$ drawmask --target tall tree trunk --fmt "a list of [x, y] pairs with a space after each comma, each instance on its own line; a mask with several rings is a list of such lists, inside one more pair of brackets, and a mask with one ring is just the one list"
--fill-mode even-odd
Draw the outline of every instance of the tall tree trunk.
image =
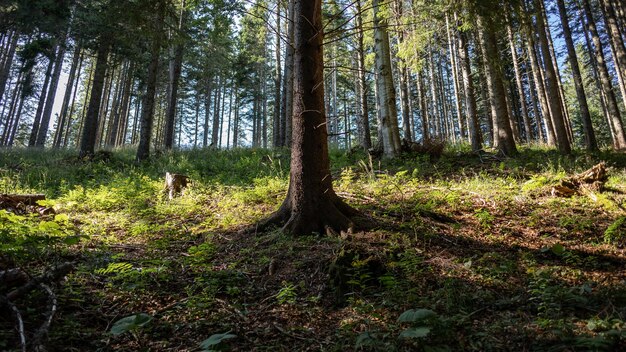
[[218, 75], [216, 85], [214, 102], [213, 106], [214, 108], [212, 126], [211, 147], [219, 148], [218, 140], [219, 138], [219, 127], [221, 116], [220, 107], [222, 84], [223, 78]]
[[2, 65], [0, 65], [0, 101], [1, 103], [5, 91], [7, 82], [10, 75], [19, 37], [18, 31], [12, 31], [11, 36], [8, 46], [7, 55], [6, 53], [5, 59]]
[[555, 69], [553, 65], [548, 42], [546, 28], [544, 24], [544, 18], [540, 0], [534, 0], [537, 19], [536, 23], [540, 47], [544, 64], [545, 81], [546, 85], [546, 91], [548, 98], [548, 103], [550, 107], [551, 119], [553, 126], [558, 149], [563, 154], [571, 154], [571, 147], [566, 126], [566, 120], [562, 110], [561, 101], [558, 83], [559, 78], [556, 73]]
[[462, 140], [466, 135], [464, 125], [465, 125], [462, 111], [462, 107], [461, 100], [462, 102], [459, 74], [459, 70], [457, 66], [457, 59], [456, 59], [458, 52], [455, 48], [455, 44], [452, 38], [452, 34], [451, 34], [449, 14], [446, 14], [445, 18], [446, 24], [446, 28], [448, 43], [449, 56], [452, 69], [453, 84], [454, 92], [454, 99], [457, 118], [460, 133]]
[[613, 5], [608, 0], [597, 0], [599, 1], [603, 16], [605, 20], [606, 31], [608, 35], [610, 46], [614, 61], [621, 93], [624, 101], [626, 104], [626, 50], [623, 39], [623, 33], [621, 33]]
[[[282, 77], [281, 54], [281, 39], [282, 41], [281, 32], [281, 0], [277, 0], [276, 31], [276, 35], [275, 39], [276, 43], [275, 58], [274, 94], [273, 129], [273, 134], [272, 144], [275, 148], [281, 146], [281, 115], [280, 111], [281, 107], [281, 87]], [[230, 123], [230, 115], [229, 117], [229, 125]], [[227, 133], [228, 137], [229, 133]]]
[[137, 161], [142, 161], [147, 159], [150, 154], [150, 145], [154, 121], [155, 100], [158, 74], [161, 45], [163, 34], [163, 22], [165, 7], [163, 0], [160, 0], [156, 5], [156, 12], [155, 21], [153, 26], [154, 32], [154, 38], [152, 38], [150, 53], [151, 58], [149, 63], [146, 87], [146, 93], [142, 109], [141, 118], [141, 127], [140, 138], [136, 158]]
[[375, 41], [374, 48], [376, 59], [377, 81], [381, 118], [383, 150], [386, 157], [392, 158], [399, 155], [401, 146], [398, 123], [395, 89], [392, 76], [389, 37], [387, 31], [387, 24], [385, 20], [380, 18], [379, 12], [379, 0], [373, 0], [374, 22], [374, 33]]
[[[71, 98], [75, 81], [77, 79], [76, 74], [80, 69], [82, 65], [81, 45], [76, 45], [73, 55], [68, 79], [60, 112], [56, 130], [53, 142], [53, 147], [58, 149], [61, 145], [61, 142], [63, 138], [63, 131], [65, 130], [65, 126], [67, 122], [67, 117]], [[78, 75], [80, 77], [80, 71]]]
[[315, 232], [324, 233], [336, 231], [351, 230], [354, 226], [349, 217], [357, 213], [347, 205], [333, 192], [327, 141], [327, 129], [318, 127], [326, 124], [326, 116], [324, 110], [322, 26], [321, 0], [295, 0], [295, 13], [300, 20], [295, 22], [295, 34], [296, 46], [294, 73], [294, 104], [292, 154], [289, 190], [285, 200], [277, 212], [260, 225], [261, 229], [273, 224], [284, 224], [283, 231], [296, 235], [307, 235]]
[[33, 147], [36, 145], [38, 133], [42, 122], [42, 117], [47, 100], [47, 94], [49, 94], [49, 86], [54, 66], [55, 61], [51, 58], [48, 64], [45, 74], [44, 82], [41, 91], [40, 95], [37, 109], [35, 115], [31, 132], [28, 144], [29, 147]]
[[283, 81], [283, 92], [281, 98], [281, 146], [291, 147], [292, 123], [292, 118], [294, 99], [294, 72], [293, 74], [294, 66], [295, 42], [294, 44], [295, 29], [294, 12], [295, 0], [288, 0], [288, 17], [289, 19], [287, 36], [288, 40], [288, 44], [286, 45], [284, 73], [282, 77]]
[[357, 41], [357, 47], [358, 83], [358, 89], [359, 93], [358, 102], [360, 106], [360, 114], [357, 118], [357, 125], [360, 131], [359, 134], [359, 140], [361, 145], [365, 150], [369, 150], [372, 146], [369, 118], [368, 95], [368, 86], [366, 80], [365, 56], [362, 15], [361, 0], [356, 0], [356, 13], [355, 15], [357, 31], [356, 37]]
[[427, 101], [426, 92], [424, 88], [424, 80], [422, 71], [420, 71], [416, 80], [417, 90], [419, 95], [420, 115], [421, 119], [422, 135], [422, 143], [427, 143], [430, 139], [430, 133], [428, 113], [428, 108]]
[[517, 92], [519, 96], [520, 106], [524, 128], [526, 142], [530, 143], [533, 139], [532, 129], [527, 106], [526, 98], [523, 86], [522, 75], [519, 63], [519, 59], [517, 51], [517, 46], [512, 26], [510, 12], [507, 7], [505, 14], [507, 18], [507, 32], [510, 50], [511, 51], [514, 70]]
[[102, 38], [98, 48], [96, 62], [91, 86], [90, 97], [86, 113], [83, 124], [79, 151], [80, 157], [89, 157], [93, 156], [95, 150], [97, 129], [104, 86], [106, 73], [108, 64], [108, 57], [110, 49], [110, 43], [106, 38]]
[[517, 152], [507, 110], [505, 92], [500, 69], [500, 62], [495, 32], [492, 23], [486, 22], [484, 16], [478, 16], [477, 21], [480, 46], [483, 53], [485, 69], [485, 74], [494, 130], [493, 136], [494, 142], [494, 146], [506, 155], [515, 155]]
[[203, 143], [202, 145], [205, 149], [209, 144], [209, 138], [210, 124], [209, 126], [210, 119], [211, 97], [213, 89], [213, 78], [206, 78], [205, 86], [204, 107], [205, 111], [203, 131]]
[[125, 144], [127, 130], [129, 117], [130, 103], [134, 78], [135, 67], [135, 63], [131, 62], [128, 70], [126, 80], [124, 84], [123, 92], [120, 110], [120, 116], [119, 123], [114, 134], [115, 134], [114, 145], [117, 146], [121, 146]]
[[169, 74], [167, 104], [168, 102], [165, 120], [164, 146], [166, 150], [171, 150], [174, 142], [175, 123], [177, 110], [178, 97], [178, 93], [183, 61], [183, 57], [185, 49], [184, 36], [185, 26], [187, 14], [186, 5], [186, 1], [182, 0], [178, 28], [178, 35], [176, 35], [177, 42], [172, 49], [172, 56], [169, 63]]
[[47, 94], [46, 103], [43, 113], [40, 126], [38, 130], [35, 145], [37, 147], [43, 148], [44, 147], [48, 132], [53, 108], [57, 91], [59, 81], [61, 73], [66, 50], [66, 36], [59, 43], [55, 58], [55, 66], [48, 95]]
[[568, 59], [574, 82], [582, 122], [586, 148], [591, 151], [597, 150], [597, 144], [595, 134], [593, 128], [582, 77], [569, 23], [567, 12], [564, 0], [556, 0], [559, 11], [562, 26], [563, 36], [568, 52]]
[[613, 130], [613, 142], [615, 149], [620, 150], [626, 148], [626, 138], [616, 97], [613, 91], [611, 80], [607, 67], [603, 51], [603, 48], [591, 10], [589, 0], [582, 0], [583, 8], [587, 21], [587, 29], [591, 35], [594, 46], [594, 53], [602, 90], [606, 100], [606, 105], [609, 116], [609, 122]]
[[457, 47], [459, 59], [459, 65], [461, 69], [464, 90], [466, 113], [467, 117], [470, 143], [473, 151], [476, 151], [482, 149], [482, 145], [477, 109], [475, 94], [474, 89], [474, 84], [472, 78], [471, 65], [469, 57], [469, 53], [467, 40], [467, 36], [465, 32], [460, 31], [457, 35], [458, 44]]

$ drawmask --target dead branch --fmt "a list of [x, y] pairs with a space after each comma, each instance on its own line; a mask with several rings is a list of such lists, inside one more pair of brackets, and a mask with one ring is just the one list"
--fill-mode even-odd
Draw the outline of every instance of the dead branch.
[[603, 192], [605, 188], [605, 184], [608, 179], [608, 174], [606, 166], [606, 163], [602, 162], [581, 173], [563, 180], [557, 185], [552, 188], [551, 193], [553, 196], [566, 197], [570, 197], [574, 195], [589, 195], [595, 192]]
[[9, 292], [6, 296], [7, 301], [13, 301], [19, 298], [32, 290], [36, 287], [42, 284], [57, 281], [61, 278], [69, 273], [73, 268], [73, 263], [63, 263], [52, 270], [41, 275], [33, 278], [28, 282], [22, 286]]
[[34, 351], [42, 352], [46, 351], [46, 350], [42, 342], [44, 337], [48, 332], [57, 309], [57, 300], [56, 296], [49, 286], [40, 283], [40, 287], [46, 291], [49, 298], [48, 311], [46, 315], [45, 319], [43, 323], [35, 333], [31, 343], [34, 347]]

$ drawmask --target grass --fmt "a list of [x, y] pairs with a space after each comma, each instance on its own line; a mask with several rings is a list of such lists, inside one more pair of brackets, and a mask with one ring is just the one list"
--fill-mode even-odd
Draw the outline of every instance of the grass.
[[[34, 275], [59, 262], [73, 261], [77, 269], [55, 288], [60, 305], [49, 335], [49, 351], [197, 351], [204, 340], [209, 347], [245, 351], [344, 350], [403, 351], [617, 350], [626, 348], [626, 254], [623, 249], [626, 155], [608, 152], [594, 155], [580, 152], [569, 158], [541, 148], [524, 149], [516, 159], [501, 159], [486, 155], [480, 157], [460, 149], [448, 150], [435, 164], [416, 154], [392, 161], [370, 162], [365, 155], [331, 151], [335, 190], [350, 203], [375, 220], [377, 227], [341, 239], [322, 236], [289, 237], [279, 233], [242, 233], [238, 231], [275, 211], [286, 194], [289, 162], [288, 151], [246, 150], [223, 151], [203, 150], [164, 153], [143, 164], [134, 163], [132, 150], [119, 150], [88, 163], [65, 151], [3, 150], [0, 154], [0, 193], [45, 193], [57, 215], [21, 214], [19, 219], [2, 212], [0, 270], [20, 266]], [[612, 167], [606, 193], [593, 197], [554, 198], [549, 187], [567, 175], [582, 171], [603, 160]], [[181, 196], [169, 201], [162, 187], [165, 171], [187, 174], [193, 183]], [[45, 299], [38, 292], [17, 302], [31, 330], [42, 320], [37, 311], [45, 309]], [[11, 315], [0, 313], [0, 349], [12, 351], [17, 343]], [[146, 313], [153, 319], [119, 327], [121, 318]]]

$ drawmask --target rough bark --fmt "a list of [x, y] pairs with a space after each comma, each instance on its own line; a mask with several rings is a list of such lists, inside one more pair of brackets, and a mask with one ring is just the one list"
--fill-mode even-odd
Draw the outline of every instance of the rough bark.
[[583, 81], [575, 48], [572, 36], [564, 0], [556, 0], [559, 11], [562, 26], [563, 36], [568, 53], [568, 59], [574, 82], [578, 102], [585, 140], [585, 145], [588, 150], [592, 151], [597, 150], [597, 142], [593, 128]]
[[599, 1], [603, 16], [605, 20], [605, 25], [616, 70], [620, 89], [623, 99], [626, 99], [626, 50], [613, 5], [608, 0], [597, 0]]
[[327, 129], [319, 127], [325, 125], [326, 119], [324, 108], [322, 26], [321, 0], [295, 0], [294, 9], [298, 19], [295, 23], [295, 35], [294, 98], [292, 148], [290, 183], [287, 197], [277, 212], [272, 215], [258, 227], [264, 228], [273, 224], [284, 224], [283, 231], [295, 235], [307, 235], [313, 233], [329, 233], [352, 230], [354, 225], [350, 218], [357, 212], [345, 204], [333, 191], [327, 140]]

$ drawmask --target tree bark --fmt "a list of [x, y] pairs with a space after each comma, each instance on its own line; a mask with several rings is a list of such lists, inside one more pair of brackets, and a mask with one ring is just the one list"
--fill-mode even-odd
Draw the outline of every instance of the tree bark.
[[35, 142], [35, 146], [40, 148], [44, 147], [48, 132], [53, 108], [63, 64], [66, 50], [66, 41], [64, 37], [59, 43], [55, 58], [55, 66], [49, 91], [46, 98], [46, 104], [43, 113], [40, 126], [37, 133], [37, 137]]
[[626, 50], [621, 32], [617, 20], [613, 5], [608, 0], [599, 0], [600, 6], [605, 22], [606, 31], [608, 35], [611, 50], [617, 74], [620, 90], [622, 95], [622, 99], [626, 102]]
[[39, 98], [38, 106], [35, 114], [28, 144], [29, 147], [33, 147], [36, 145], [38, 133], [41, 125], [43, 112], [47, 101], [47, 94], [49, 94], [49, 86], [54, 66], [55, 61], [51, 58], [49, 61], [45, 75], [44, 81]]
[[616, 97], [613, 91], [611, 80], [607, 67], [603, 51], [603, 48], [591, 10], [589, 0], [582, 0], [583, 10], [586, 16], [587, 22], [587, 29], [591, 35], [594, 46], [594, 54], [600, 80], [601, 88], [606, 100], [606, 105], [609, 116], [609, 122], [613, 131], [612, 135], [613, 137], [614, 148], [619, 150], [626, 148], [626, 138]]
[[369, 150], [372, 146], [369, 118], [368, 95], [368, 86], [366, 80], [365, 55], [363, 29], [363, 27], [361, 0], [356, 0], [356, 12], [355, 16], [357, 31], [356, 35], [357, 43], [357, 49], [358, 85], [358, 90], [359, 94], [358, 99], [358, 103], [360, 106], [360, 113], [357, 119], [357, 124], [359, 131], [359, 140], [361, 145], [365, 150]]
[[277, 212], [260, 224], [261, 229], [273, 224], [284, 224], [283, 231], [295, 235], [307, 235], [313, 233], [329, 233], [343, 231], [351, 231], [354, 225], [350, 218], [357, 212], [344, 203], [333, 191], [327, 140], [327, 129], [319, 126], [325, 126], [326, 118], [324, 107], [323, 74], [322, 19], [321, 0], [295, 0], [294, 10], [299, 20], [295, 22], [295, 36], [294, 99], [292, 149], [290, 183], [287, 197]]
[[558, 83], [558, 77], [552, 62], [547, 36], [546, 28], [544, 24], [544, 18], [540, 0], [535, 0], [535, 11], [537, 18], [536, 22], [538, 35], [544, 66], [545, 79], [546, 87], [546, 91], [550, 108], [551, 117], [558, 149], [563, 154], [571, 154], [571, 147], [566, 126], [566, 120], [562, 110], [561, 101]]
[[54, 137], [53, 144], [53, 148], [58, 148], [61, 146], [61, 142], [63, 138], [63, 134], [67, 120], [70, 102], [76, 77], [77, 69], [79, 72], [82, 61], [81, 49], [80, 45], [76, 45], [72, 58], [71, 66], [62, 104]]
[[[281, 105], [281, 86], [282, 78], [281, 55], [281, 28], [281, 1], [277, 0], [276, 29], [276, 36], [275, 65], [274, 88], [274, 100], [272, 144], [276, 148], [281, 146], [281, 111], [280, 113]], [[230, 122], [230, 116], [229, 118], [229, 124]], [[227, 133], [228, 137], [229, 133]]]
[[466, 32], [459, 31], [457, 35], [458, 44], [457, 47], [459, 59], [459, 64], [462, 75], [465, 99], [465, 103], [469, 134], [469, 138], [472, 150], [475, 151], [482, 149], [482, 144], [478, 118], [477, 108], [471, 69]]
[[100, 110], [108, 62], [108, 57], [110, 49], [110, 43], [106, 38], [102, 38], [98, 48], [96, 62], [92, 81], [89, 101], [86, 115], [84, 119], [81, 137], [79, 152], [80, 157], [90, 157], [94, 155]]
[[181, 9], [178, 27], [178, 35], [175, 36], [177, 41], [172, 50], [172, 56], [169, 63], [168, 100], [165, 122], [164, 144], [165, 150], [172, 150], [174, 142], [175, 124], [178, 100], [178, 93], [182, 68], [185, 45], [184, 40], [185, 36], [184, 32], [187, 14], [187, 10], [185, 9], [186, 1], [182, 0], [181, 3]]
[[480, 44], [484, 59], [485, 70], [485, 74], [494, 129], [493, 133], [494, 147], [498, 149], [505, 155], [513, 155], [517, 153], [512, 131], [507, 110], [505, 92], [500, 69], [500, 62], [495, 32], [492, 23], [487, 22], [483, 16], [478, 16], [477, 21], [478, 31]]
[[378, 98], [380, 106], [383, 150], [386, 157], [391, 158], [398, 156], [400, 152], [401, 142], [399, 132], [395, 89], [393, 81], [390, 52], [389, 37], [387, 30], [387, 24], [385, 20], [380, 18], [378, 13], [379, 9], [379, 0], [373, 0], [374, 22], [374, 46], [377, 76], [376, 83], [378, 87]]
[[574, 82], [583, 128], [583, 132], [585, 139], [585, 145], [588, 150], [593, 151], [597, 150], [597, 143], [591, 120], [591, 115], [589, 111], [586, 94], [577, 56], [572, 36], [564, 0], [556, 0], [559, 11], [562, 26], [563, 36], [568, 52], [568, 59]]
[[137, 161], [142, 161], [147, 159], [150, 154], [150, 146], [154, 121], [155, 100], [158, 74], [161, 45], [163, 34], [163, 21], [165, 9], [165, 5], [162, 0], [156, 4], [156, 12], [155, 21], [153, 26], [154, 32], [154, 36], [152, 40], [150, 52], [151, 59], [148, 68], [146, 91], [142, 108], [140, 138], [136, 158]]
[[283, 81], [283, 92], [281, 98], [281, 128], [280, 133], [281, 141], [280, 145], [290, 147], [291, 143], [292, 118], [294, 99], [294, 79], [293, 75], [294, 65], [294, 45], [295, 21], [294, 12], [295, 0], [288, 0], [288, 32], [287, 30], [288, 43], [286, 46], [284, 72], [282, 77]]
[[2, 102], [4, 93], [6, 89], [6, 85], [11, 72], [12, 65], [13, 63], [18, 41], [19, 35], [17, 31], [12, 31], [11, 37], [5, 60], [1, 66], [0, 64], [0, 102]]

